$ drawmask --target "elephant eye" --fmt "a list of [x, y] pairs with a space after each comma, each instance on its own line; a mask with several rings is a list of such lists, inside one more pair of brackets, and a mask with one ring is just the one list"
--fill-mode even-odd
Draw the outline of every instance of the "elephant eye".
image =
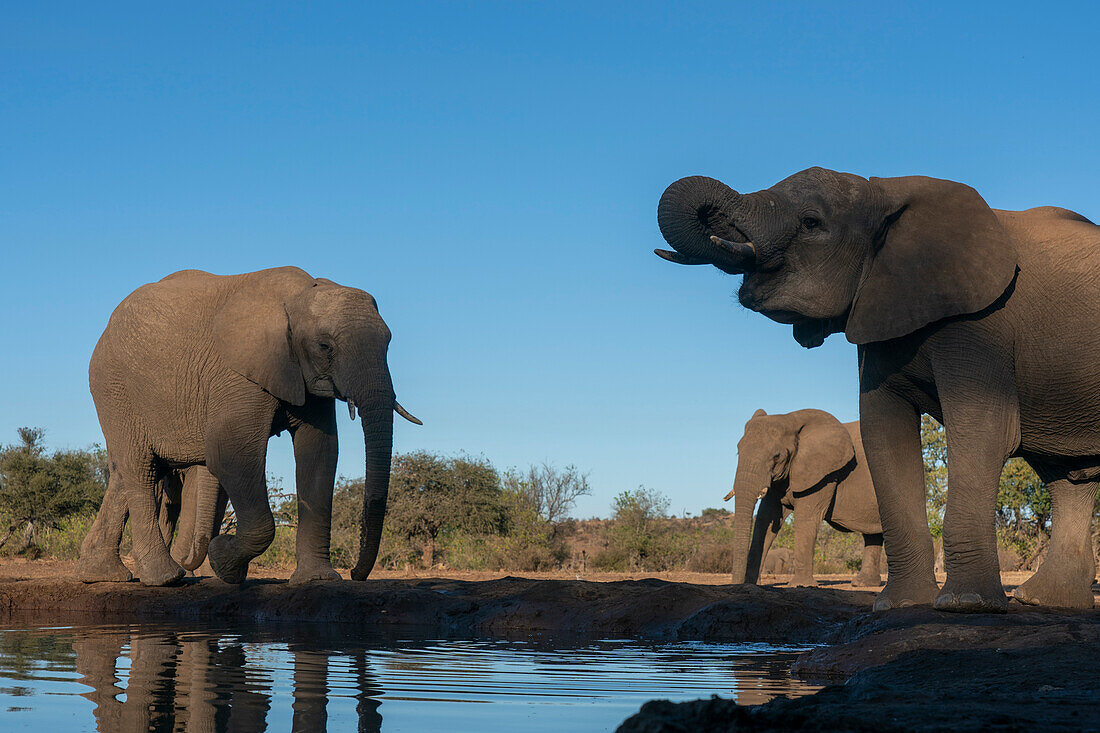
[[330, 342], [324, 341], [319, 341], [318, 345], [321, 351], [327, 354], [331, 352], [333, 348]]
[[811, 216], [807, 216], [802, 218], [802, 225], [805, 229], [809, 230], [818, 229], [821, 225], [820, 220], [815, 217]]

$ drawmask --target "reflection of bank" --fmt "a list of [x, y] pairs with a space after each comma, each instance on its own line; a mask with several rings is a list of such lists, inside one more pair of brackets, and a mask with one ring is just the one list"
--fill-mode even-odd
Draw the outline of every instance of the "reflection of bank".
[[801, 696], [817, 689], [813, 688], [796, 691], [792, 689], [790, 670], [795, 654], [775, 656], [788, 658], [771, 660], [764, 662], [751, 658], [734, 662], [735, 686], [733, 692], [738, 705], [757, 705], [769, 702], [779, 696]]
[[[77, 671], [82, 675], [81, 682], [93, 689], [82, 695], [93, 703], [97, 729], [102, 733], [121, 731], [186, 731], [195, 733], [266, 730], [274, 679], [249, 664], [241, 643], [222, 644], [208, 635], [181, 633], [131, 633], [110, 631], [84, 637], [73, 642]], [[293, 668], [293, 730], [321, 733], [326, 730], [330, 653], [291, 645], [289, 650]], [[365, 649], [349, 652], [357, 684], [356, 700], [360, 731], [381, 731], [382, 718], [379, 712], [381, 689], [370, 670]], [[120, 659], [128, 644], [130, 667], [125, 690], [120, 685]]]

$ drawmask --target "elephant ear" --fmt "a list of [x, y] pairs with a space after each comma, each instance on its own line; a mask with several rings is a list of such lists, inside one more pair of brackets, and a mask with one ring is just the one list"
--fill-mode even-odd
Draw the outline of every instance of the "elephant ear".
[[303, 373], [295, 357], [290, 341], [289, 320], [283, 300], [277, 292], [260, 287], [247, 287], [235, 292], [219, 310], [213, 322], [213, 339], [215, 350], [228, 366], [282, 401], [295, 405], [302, 405], [305, 401], [305, 386]]
[[856, 456], [850, 435], [841, 423], [833, 416], [824, 413], [819, 417], [813, 418], [804, 423], [798, 434], [798, 445], [789, 470], [789, 487], [795, 491], [805, 491], [817, 485], [827, 476], [847, 466]]
[[1017, 252], [994, 212], [974, 189], [963, 184], [920, 176], [893, 178], [870, 178], [870, 183], [883, 202], [881, 234], [855, 296], [845, 328], [846, 338], [857, 345], [898, 338], [944, 318], [981, 311], [1001, 297], [1016, 276]]

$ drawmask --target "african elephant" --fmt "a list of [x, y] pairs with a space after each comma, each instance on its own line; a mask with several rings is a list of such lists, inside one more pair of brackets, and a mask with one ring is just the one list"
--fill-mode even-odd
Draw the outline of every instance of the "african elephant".
[[[795, 540], [793, 585], [812, 586], [814, 549], [820, 524], [823, 520], [841, 531], [862, 533], [864, 542], [863, 563], [855, 585], [878, 586], [881, 582], [879, 563], [882, 549], [882, 532], [873, 487], [862, 447], [858, 422], [841, 424], [833, 415], [814, 408], [772, 416], [758, 409], [746, 424], [744, 434], [738, 444], [738, 463], [734, 486], [724, 499], [735, 498], [732, 583], [758, 582], [761, 565], [786, 517], [793, 511]], [[759, 499], [760, 506], [753, 521], [753, 509]]]
[[111, 477], [101, 509], [81, 548], [78, 576], [86, 582], [130, 579], [130, 573], [119, 559], [118, 548], [127, 513], [131, 520], [137, 576], [147, 585], [163, 585], [179, 579], [185, 571], [170, 555], [158, 525], [156, 484], [168, 471], [203, 465], [197, 481], [208, 493], [222, 486], [237, 513], [237, 534], [214, 536], [207, 551], [211, 565], [219, 578], [236, 584], [244, 580], [250, 560], [264, 551], [274, 537], [274, 523], [266, 494], [265, 465], [268, 437], [288, 429], [294, 442], [299, 521], [296, 545], [297, 567], [290, 582], [338, 578], [329, 561], [331, 506], [337, 457], [335, 400], [346, 401], [353, 420], [358, 408], [366, 454], [366, 487], [359, 555], [353, 578], [365, 579], [375, 562], [385, 513], [391, 460], [393, 411], [417, 423], [396, 401], [386, 358], [390, 333], [369, 293], [310, 276], [299, 268], [285, 267], [238, 275], [218, 276], [195, 270], [182, 271], [137, 289], [116, 308], [92, 355], [89, 372], [91, 390], [106, 442]]
[[[924, 177], [870, 178], [815, 168], [796, 173], [767, 190], [741, 195], [714, 179], [693, 176], [673, 183], [661, 198], [657, 214], [661, 232], [676, 252], [657, 251], [665, 259], [682, 264], [711, 264], [729, 274], [745, 274], [738, 295], [743, 306], [793, 327], [795, 339], [805, 347], [819, 346], [828, 335], [842, 331], [857, 346], [863, 439], [883, 523], [890, 578], [874, 604], [877, 610], [933, 602], [937, 608], [956, 611], [1003, 611], [1008, 606], [998, 572], [994, 517], [999, 475], [1008, 456], [1023, 456], [1047, 484], [1053, 501], [1051, 546], [1046, 562], [1014, 595], [1024, 603], [1091, 608], [1094, 566], [1089, 527], [1100, 464], [1100, 383], [1094, 374], [1100, 355], [1100, 228], [1079, 214], [1051, 206], [1019, 211], [992, 210], [975, 190], [960, 183]], [[947, 579], [942, 591], [936, 585], [926, 511], [919, 424], [921, 413], [929, 413], [945, 426], [951, 470], [943, 531]]]

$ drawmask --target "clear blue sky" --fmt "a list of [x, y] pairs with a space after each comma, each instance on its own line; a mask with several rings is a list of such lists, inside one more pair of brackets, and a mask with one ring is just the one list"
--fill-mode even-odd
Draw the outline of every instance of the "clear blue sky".
[[[580, 515], [607, 515], [614, 494], [643, 484], [668, 494], [677, 513], [719, 505], [733, 478], [737, 440], [751, 412], [820, 407], [846, 420], [858, 417], [855, 348], [835, 335], [819, 350], [802, 350], [784, 327], [741, 309], [732, 295], [740, 281], [710, 268], [678, 268], [657, 259], [656, 203], [666, 185], [685, 174], [711, 174], [744, 191], [759, 189], [813, 164], [870, 176], [925, 174], [968, 182], [999, 208], [1059, 204], [1100, 220], [1099, 7], [1094, 3], [857, 3], [437, 3], [6, 3], [0, 11], [0, 314], [0, 442], [11, 442], [19, 425], [42, 425], [53, 448], [102, 441], [87, 385], [87, 359], [113, 307], [135, 287], [186, 267], [227, 274], [289, 264], [373, 292], [394, 333], [390, 360], [400, 401], [426, 423], [421, 429], [398, 420], [396, 449], [481, 453], [503, 468], [547, 460], [590, 470], [594, 492], [577, 507]], [[362, 475], [361, 433], [343, 418], [341, 474]], [[293, 477], [289, 440], [273, 439], [268, 471]]]

